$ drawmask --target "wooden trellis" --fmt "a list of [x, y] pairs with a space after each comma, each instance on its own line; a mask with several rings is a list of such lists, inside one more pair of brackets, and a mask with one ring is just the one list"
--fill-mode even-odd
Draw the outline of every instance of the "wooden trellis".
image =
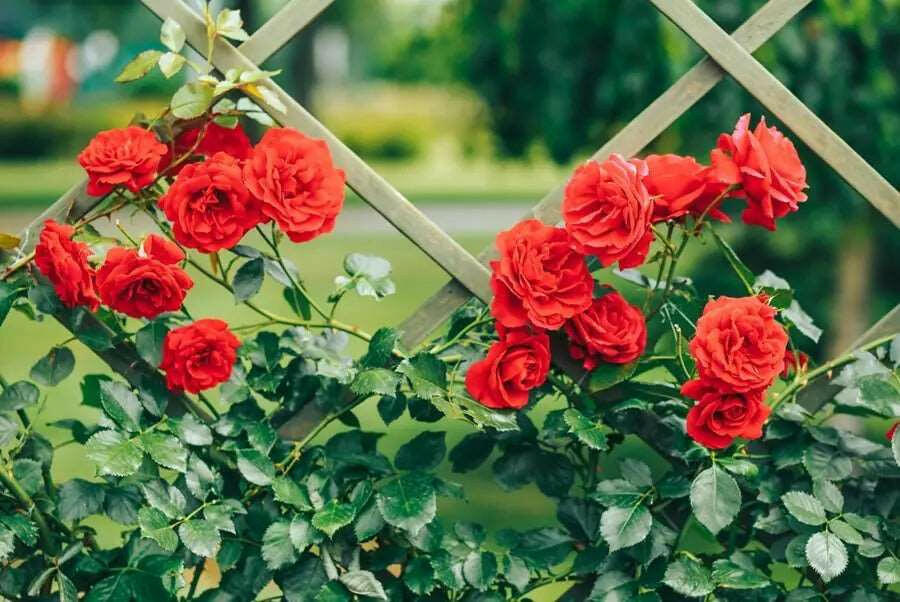
[[[730, 36], [689, 0], [649, 0], [708, 54], [593, 155], [602, 159], [612, 152], [636, 155], [728, 74], [740, 83], [852, 186], [896, 225], [900, 227], [900, 193], [750, 55], [795, 16], [811, 0], [770, 0]], [[403, 344], [411, 348], [422, 341], [473, 295], [487, 302], [491, 296], [487, 263], [494, 251], [491, 246], [475, 258], [429, 219], [273, 81], [266, 82], [286, 109], [284, 113], [257, 99], [258, 104], [278, 122], [326, 141], [337, 165], [346, 171], [348, 185], [453, 278], [400, 325]], [[253, 70], [298, 33], [334, 0], [292, 0], [238, 48], [221, 38], [217, 38], [212, 64], [223, 73], [230, 69]], [[77, 185], [27, 227], [22, 236], [22, 253], [30, 250], [45, 218], [71, 221], [85, 214], [99, 201], [85, 194], [84, 183]], [[199, 49], [206, 45], [204, 20], [181, 0], [141, 0], [160, 19], [170, 18], [181, 24], [189, 44]], [[560, 185], [542, 198], [529, 215], [551, 225], [559, 222], [564, 185]], [[286, 438], [301, 438], [323, 416], [310, 405], [284, 425], [279, 433]], [[900, 329], [900, 304], [859, 338], [854, 347]], [[112, 368], [136, 385], [136, 374], [156, 371], [139, 359], [126, 364], [104, 357]], [[819, 407], [833, 392], [823, 380], [804, 390], [803, 401], [809, 408]], [[120, 345], [129, 358], [138, 358], [127, 342]], [[57, 316], [66, 328], [72, 327], [65, 313]]]

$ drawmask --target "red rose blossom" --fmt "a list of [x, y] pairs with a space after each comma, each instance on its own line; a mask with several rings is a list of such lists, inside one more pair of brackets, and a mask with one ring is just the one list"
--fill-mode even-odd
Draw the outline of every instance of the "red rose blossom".
[[94, 196], [102, 196], [108, 193], [116, 186], [123, 186], [135, 193], [152, 183], [156, 177], [161, 158], [167, 153], [167, 147], [159, 141], [152, 132], [137, 126], [130, 126], [125, 128], [103, 131], [97, 134], [81, 152], [78, 156], [78, 161], [88, 174], [87, 193]]
[[166, 383], [169, 390], [196, 393], [213, 387], [227, 380], [231, 374], [240, 342], [229, 330], [226, 322], [216, 319], [200, 319], [191, 324], [169, 331], [164, 338], [160, 369], [166, 373]]
[[776, 128], [766, 126], [765, 119], [761, 118], [755, 130], [750, 130], [750, 114], [745, 114], [738, 120], [733, 134], [723, 134], [718, 138], [718, 148], [712, 151], [714, 165], [722, 178], [741, 184], [741, 189], [734, 195], [745, 197], [748, 203], [742, 215], [744, 223], [759, 225], [775, 231], [775, 220], [797, 210], [800, 203], [806, 200], [806, 171], [792, 142]]
[[550, 361], [549, 338], [546, 333], [541, 332], [533, 333], [524, 328], [506, 330], [499, 326], [500, 340], [492, 344], [486, 357], [469, 368], [466, 377], [466, 387], [471, 396], [487, 407], [496, 409], [521, 408], [528, 404], [529, 391], [543, 384], [549, 371]]
[[886, 433], [886, 436], [889, 441], [892, 441], [898, 428], [899, 425], [900, 427], [900, 422], [896, 422]]
[[[174, 176], [178, 174], [186, 164], [196, 158], [206, 159], [221, 151], [239, 160], [246, 159], [252, 151], [252, 145], [249, 138], [241, 125], [237, 125], [233, 128], [228, 128], [209, 121], [205, 128], [201, 127], [190, 128], [183, 131], [175, 138], [173, 145], [175, 158], [180, 158], [189, 151], [192, 156], [169, 171], [167, 175]], [[164, 172], [173, 159], [172, 149], [167, 149], [167, 154], [163, 157], [159, 168], [160, 172]]]
[[801, 351], [794, 352], [789, 348], [785, 350], [784, 361], [784, 367], [780, 375], [782, 379], [787, 379], [793, 374], [799, 372], [803, 372], [807, 369], [809, 358], [807, 354]]
[[132, 317], [151, 319], [164, 312], [179, 310], [187, 292], [193, 285], [192, 279], [177, 264], [184, 260], [184, 255], [177, 246], [157, 235], [151, 233], [144, 242], [140, 250], [115, 247], [108, 252], [104, 263], [97, 272], [97, 287], [102, 301], [109, 308]]
[[647, 331], [644, 317], [640, 309], [628, 303], [618, 292], [612, 291], [594, 299], [590, 308], [583, 312], [577, 314], [564, 325], [569, 338], [569, 353], [575, 359], [583, 360], [585, 370], [591, 371], [601, 362], [624, 364], [635, 360], [642, 354], [646, 345]]
[[788, 340], [785, 330], [775, 319], [776, 310], [767, 304], [765, 296], [734, 298], [724, 296], [708, 302], [697, 324], [694, 338], [690, 342], [690, 351], [696, 362], [700, 378], [725, 391], [744, 392], [768, 387], [783, 369], [785, 351]]
[[330, 153], [324, 141], [310, 138], [291, 128], [273, 128], [268, 130], [244, 164], [244, 179], [251, 193], [260, 200], [262, 212], [267, 218], [274, 219], [282, 231], [294, 242], [304, 242], [333, 230], [336, 218], [342, 209], [344, 200], [344, 172], [334, 167]]
[[618, 261], [621, 268], [635, 267], [643, 263], [652, 240], [651, 219], [654, 205], [642, 179], [647, 173], [647, 165], [639, 159], [627, 161], [618, 154], [612, 154], [607, 160], [601, 163], [590, 161], [578, 167], [566, 187], [562, 209], [566, 229], [570, 235], [573, 247], [580, 252], [596, 256], [603, 266], [609, 266]]
[[590, 306], [593, 286], [593, 280], [582, 255], [572, 250], [566, 230], [545, 225], [537, 220], [524, 220], [512, 228], [497, 235], [496, 244], [500, 257], [490, 263], [492, 270], [491, 285], [494, 295], [490, 310], [497, 322], [507, 327], [514, 328], [529, 324], [550, 330], [560, 329], [565, 321]]
[[165, 195], [160, 198], [159, 205], [173, 225], [173, 235], [181, 245], [209, 253], [232, 247], [240, 241], [244, 234], [263, 220], [258, 203], [250, 194], [243, 181], [243, 174], [238, 160], [224, 153], [218, 153], [203, 162], [186, 164]]
[[35, 249], [34, 261], [38, 269], [52, 284], [58, 297], [65, 306], [71, 308], [82, 304], [94, 312], [100, 306], [94, 283], [95, 273], [87, 261], [92, 252], [86, 244], [71, 240], [75, 230], [72, 226], [58, 223], [51, 219], [44, 221], [44, 226]]
[[680, 218], [688, 214], [699, 216], [707, 212], [708, 217], [725, 222], [731, 221], [718, 207], [722, 204], [720, 199], [716, 207], [709, 208], [725, 191], [728, 185], [717, 180], [711, 168], [699, 164], [692, 156], [666, 155], [651, 155], [645, 158], [649, 173], [642, 180], [648, 192], [653, 198], [653, 223]]
[[696, 378], [683, 384], [681, 391], [684, 395], [698, 401], [688, 412], [686, 423], [686, 429], [689, 436], [700, 444], [712, 449], [722, 449], [730, 446], [735, 438], [756, 439], [762, 436], [762, 427], [772, 410], [763, 401], [764, 391], [760, 389], [739, 393], [722, 391], [718, 386]]

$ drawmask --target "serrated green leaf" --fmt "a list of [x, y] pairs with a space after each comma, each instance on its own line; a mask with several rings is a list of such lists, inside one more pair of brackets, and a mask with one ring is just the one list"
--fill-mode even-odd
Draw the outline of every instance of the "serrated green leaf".
[[105, 499], [105, 491], [102, 485], [79, 479], [73, 479], [63, 484], [59, 490], [59, 499], [58, 506], [60, 518], [65, 521], [78, 520], [99, 512]]
[[836, 519], [829, 522], [829, 530], [832, 532], [845, 542], [854, 545], [859, 545], [863, 543], [864, 539], [860, 533], [846, 522], [838, 519]]
[[646, 488], [653, 486], [653, 480], [651, 471], [648, 465], [641, 461], [630, 458], [624, 458], [619, 464], [621, 476], [635, 487]]
[[38, 541], [38, 529], [32, 521], [20, 514], [8, 514], [4, 515], [0, 515], [0, 522], [9, 529], [26, 545], [33, 546]]
[[804, 335], [817, 343], [819, 340], [823, 331], [815, 325], [811, 317], [804, 311], [796, 300], [792, 300], [788, 308], [782, 310], [781, 315], [788, 320]]
[[312, 521], [312, 525], [324, 532], [330, 537], [340, 528], [350, 523], [356, 514], [356, 508], [353, 504], [347, 503], [342, 503], [336, 499], [332, 499], [313, 515]]
[[829, 481], [823, 480], [817, 480], [813, 482], [813, 494], [822, 504], [825, 510], [834, 513], [839, 513], [843, 510], [844, 500], [843, 496], [839, 488]]
[[574, 408], [568, 408], [563, 415], [564, 419], [570, 430], [582, 443], [591, 448], [597, 450], [604, 451], [608, 448], [606, 435], [599, 422], [591, 420]]
[[55, 386], [71, 374], [74, 368], [75, 358], [71, 350], [67, 347], [52, 347], [50, 351], [33, 365], [30, 371], [30, 378], [41, 385], [48, 386]]
[[637, 360], [626, 364], [606, 363], [600, 363], [594, 368], [590, 374], [587, 388], [592, 393], [594, 393], [608, 389], [613, 386], [626, 380], [634, 373], [638, 364]]
[[495, 447], [495, 438], [486, 432], [479, 431], [466, 435], [451, 451], [449, 455], [453, 472], [467, 472], [476, 469], [486, 461]]
[[201, 116], [208, 110], [214, 98], [214, 91], [212, 87], [198, 82], [190, 82], [182, 86], [176, 91], [171, 100], [170, 107], [174, 116], [180, 119], [190, 119]]
[[78, 592], [74, 583], [64, 574], [61, 571], [57, 571], [56, 577], [58, 586], [60, 602], [78, 602]]
[[357, 517], [353, 524], [354, 533], [358, 542], [363, 542], [372, 538], [382, 530], [386, 524], [376, 503], [372, 503], [358, 513]]
[[714, 583], [719, 587], [731, 589], [755, 589], [765, 587], [770, 584], [770, 580], [764, 575], [758, 571], [754, 570], [750, 570], [738, 564], [731, 560], [724, 559], [720, 559], [713, 562], [711, 577]]
[[13, 474], [15, 478], [26, 492], [31, 495], [34, 495], [44, 491], [44, 483], [42, 467], [40, 462], [29, 458], [19, 458], [13, 461]]
[[321, 537], [315, 532], [310, 521], [300, 514], [294, 516], [290, 523], [289, 534], [290, 541], [298, 553], [302, 553], [311, 545], [320, 541]]
[[135, 345], [139, 354], [147, 363], [156, 368], [160, 365], [162, 358], [162, 346], [165, 336], [169, 330], [167, 324], [162, 320], [155, 320], [150, 322], [137, 331], [135, 335]]
[[436, 468], [444, 458], [446, 451], [446, 431], [423, 431], [399, 448], [395, 457], [395, 466], [401, 470], [430, 470]]
[[493, 553], [486, 551], [473, 551], [468, 554], [463, 564], [463, 574], [467, 582], [478, 590], [483, 591], [487, 589], [491, 584], [496, 576], [498, 567], [496, 558]]
[[806, 557], [809, 564], [821, 577], [826, 583], [838, 576], [845, 570], [848, 562], [848, 555], [845, 547], [838, 537], [826, 531], [813, 534], [806, 543], [805, 550]]
[[106, 414], [127, 431], [134, 432], [140, 430], [140, 420], [142, 412], [142, 406], [138, 398], [127, 385], [117, 381], [105, 381], [99, 381], [100, 396], [100, 402]]
[[425, 399], [431, 399], [443, 396], [447, 387], [446, 374], [446, 364], [432, 354], [420, 353], [400, 363], [397, 370], [408, 378], [416, 396]]
[[340, 582], [351, 592], [358, 595], [383, 600], [388, 600], [387, 595], [383, 587], [372, 572], [364, 570], [352, 570], [344, 573], [339, 577]]
[[834, 448], [824, 444], [818, 443], [807, 448], [803, 453], [802, 462], [807, 472], [813, 480], [821, 480], [838, 481], [848, 478], [852, 472], [852, 463], [850, 458], [839, 454]]
[[350, 386], [352, 391], [360, 395], [373, 395], [392, 396], [396, 394], [396, 388], [400, 381], [400, 376], [396, 373], [390, 370], [383, 368], [372, 368], [361, 371], [357, 374]]
[[826, 515], [825, 510], [821, 502], [811, 495], [803, 492], [793, 491], [785, 493], [782, 497], [782, 501], [785, 507], [796, 519], [805, 524], [816, 526], [823, 524], [826, 520]]
[[221, 544], [221, 538], [217, 529], [211, 522], [203, 519], [192, 519], [181, 524], [178, 528], [178, 533], [185, 546], [192, 552], [203, 557], [214, 557], [216, 554]]
[[877, 566], [877, 575], [880, 582], [884, 584], [893, 584], [900, 583], [900, 560], [893, 557], [884, 557], [879, 562]]
[[595, 491], [591, 493], [589, 497], [597, 501], [604, 506], [631, 507], [637, 503], [646, 491], [645, 488], [636, 487], [624, 479], [608, 479], [598, 482]]
[[235, 301], [240, 303], [249, 299], [256, 295], [261, 288], [264, 280], [264, 263], [262, 258], [255, 258], [247, 261], [236, 271], [232, 282]]
[[177, 437], [153, 431], [142, 434], [139, 438], [140, 444], [156, 464], [183, 473], [187, 471], [187, 450]]
[[118, 431], [106, 430], [97, 433], [90, 438], [85, 445], [85, 452], [88, 458], [97, 463], [98, 473], [103, 474], [108, 474], [116, 476], [128, 476], [135, 473], [141, 466], [144, 455], [142, 449]]
[[419, 596], [423, 596], [429, 594], [433, 589], [435, 585], [435, 581], [434, 570], [426, 557], [418, 556], [410, 560], [406, 567], [403, 574], [403, 581], [407, 588], [413, 593]]
[[170, 526], [168, 517], [156, 508], [148, 507], [143, 507], [138, 512], [138, 523], [141, 529], [142, 536], [157, 542], [165, 551], [173, 552], [177, 547], [179, 541], [174, 529]]
[[163, 53], [157, 50], [146, 50], [139, 54], [127, 64], [115, 79], [116, 82], [123, 83], [136, 80], [142, 78], [156, 65], [158, 60]]
[[275, 476], [275, 467], [271, 460], [266, 456], [254, 449], [245, 449], [237, 451], [237, 465], [240, 472], [247, 480], [256, 485], [266, 486], [271, 484]]
[[40, 391], [37, 386], [27, 381], [18, 381], [6, 387], [5, 387], [0, 395], [0, 411], [11, 411], [25, 408], [37, 404], [40, 396]]
[[292, 564], [296, 561], [296, 553], [290, 537], [290, 523], [283, 521], [276, 521], [267, 528], [263, 536], [262, 543], [262, 555], [268, 567], [272, 570], [276, 570], [284, 566]]
[[279, 476], [274, 479], [272, 483], [273, 492], [276, 500], [293, 506], [300, 510], [311, 510], [312, 508], [307, 492], [289, 477]]
[[436, 512], [436, 499], [434, 485], [430, 476], [420, 472], [410, 472], [399, 476], [381, 486], [376, 497], [377, 503], [382, 515], [387, 523], [410, 532], [413, 536], [423, 527], [432, 521]]
[[630, 507], [611, 507], [604, 511], [600, 519], [600, 533], [609, 546], [610, 552], [635, 545], [646, 539], [650, 532], [652, 524], [652, 517], [648, 509], [642, 504], [637, 504]]
[[711, 593], [715, 588], [710, 571], [703, 565], [695, 560], [686, 557], [682, 557], [669, 564], [664, 575], [663, 582], [679, 594], [690, 597], [704, 597]]
[[170, 424], [173, 431], [181, 440], [190, 445], [199, 446], [204, 446], [211, 445], [213, 441], [212, 432], [210, 428], [205, 424], [201, 422], [192, 414], [188, 413], [179, 419], [170, 419]]
[[690, 497], [692, 509], [697, 520], [707, 528], [711, 533], [715, 534], [730, 524], [740, 509], [741, 499], [741, 494], [737, 484], [731, 476], [716, 465], [701, 472], [692, 482]]

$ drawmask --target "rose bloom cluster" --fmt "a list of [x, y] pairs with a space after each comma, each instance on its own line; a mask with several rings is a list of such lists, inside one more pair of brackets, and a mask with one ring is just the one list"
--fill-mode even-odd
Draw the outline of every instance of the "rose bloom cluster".
[[[550, 367], [550, 332], [565, 332], [569, 354], [589, 372], [601, 363], [625, 364], [638, 360], [646, 347], [647, 331], [644, 314], [609, 286], [597, 290], [586, 261], [590, 254], [605, 267], [631, 268], [643, 264], [649, 251], [655, 223], [685, 219], [730, 221], [720, 207], [726, 199], [744, 199], [743, 222], [775, 229], [775, 220], [795, 211], [806, 198], [806, 173], [791, 142], [763, 120], [751, 131], [749, 114], [741, 117], [732, 134], [722, 134], [706, 167], [691, 157], [668, 154], [629, 159], [614, 154], [602, 162], [591, 160], [577, 168], [566, 186], [562, 207], [564, 227], [552, 227], [529, 219], [498, 235], [495, 243], [500, 257], [491, 263], [492, 311], [499, 337], [484, 359], [473, 364], [466, 375], [466, 388], [474, 398], [490, 408], [522, 408], [529, 402], [529, 392], [545, 383]], [[699, 402], [688, 415], [688, 432], [695, 440], [710, 447], [726, 447], [737, 437], [756, 438], [770, 410], [763, 402], [765, 390], [785, 368], [787, 334], [774, 318], [776, 312], [760, 297], [741, 299], [722, 298], [707, 305], [691, 346], [701, 377], [684, 384], [683, 393]], [[789, 365], [799, 370], [806, 362], [798, 354]]]
[[[83, 306], [94, 312], [102, 305], [131, 317], [149, 319], [180, 309], [193, 281], [181, 267], [186, 258], [182, 247], [210, 253], [233, 247], [252, 228], [272, 220], [294, 242], [308, 241], [333, 229], [344, 202], [344, 173], [335, 167], [326, 144], [290, 128], [271, 128], [254, 147], [240, 125], [230, 129], [212, 122], [182, 131], [170, 145], [162, 144], [152, 132], [136, 126], [97, 133], [77, 159], [88, 174], [87, 193], [100, 197], [120, 188], [139, 195], [161, 177], [175, 177], [158, 204], [171, 224], [175, 243], [152, 233], [136, 248], [115, 247], [109, 250], [102, 265], [96, 269], [89, 262], [91, 251], [86, 244], [73, 240], [74, 227], [47, 220], [34, 253], [37, 268], [52, 284], [61, 302], [68, 307]], [[169, 390], [195, 393], [218, 385], [229, 378], [240, 342], [220, 319], [202, 319], [170, 331], [164, 339], [161, 365]]]

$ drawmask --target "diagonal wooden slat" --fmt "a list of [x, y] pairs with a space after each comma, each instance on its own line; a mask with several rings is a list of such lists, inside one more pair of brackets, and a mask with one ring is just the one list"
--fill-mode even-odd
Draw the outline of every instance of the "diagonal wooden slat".
[[[605, 144], [591, 156], [601, 161], [614, 152], [628, 156], [637, 154], [707, 93], [724, 77], [725, 73], [712, 59], [705, 57], [687, 72]], [[403, 334], [402, 343], [408, 348], [416, 346], [436, 328], [447, 320], [453, 312], [470, 298], [471, 294], [457, 281], [449, 281], [398, 327]], [[770, 0], [739, 27], [733, 34], [734, 41], [752, 52], [778, 31], [812, 0]], [[544, 196], [527, 217], [534, 217], [551, 225], [563, 219], [560, 212], [565, 182]], [[486, 262], [493, 257], [494, 249], [492, 244], [479, 254], [479, 260]]]
[[846, 181], [900, 228], [900, 193], [764, 67], [690, 0], [650, 0], [655, 6], [690, 37], [739, 83], [773, 113]]
[[237, 48], [253, 63], [260, 64], [273, 55], [302, 29], [312, 21], [335, 0], [291, 0]]
[[[266, 79], [266, 86], [270, 88], [286, 108], [284, 114], [262, 101], [257, 101], [274, 119], [314, 137], [324, 139], [328, 145], [336, 164], [346, 172], [348, 185], [395, 227], [450, 275], [458, 280], [475, 295], [485, 300], [491, 297], [488, 269], [429, 219], [399, 192], [274, 82]], [[203, 20], [181, 0], [142, 0], [144, 4], [161, 18], [171, 17], [182, 25], [189, 43], [198, 48], [203, 48], [207, 42]], [[237, 49], [222, 38], [217, 38], [212, 63], [223, 73], [229, 69], [254, 70], [259, 68]]]

